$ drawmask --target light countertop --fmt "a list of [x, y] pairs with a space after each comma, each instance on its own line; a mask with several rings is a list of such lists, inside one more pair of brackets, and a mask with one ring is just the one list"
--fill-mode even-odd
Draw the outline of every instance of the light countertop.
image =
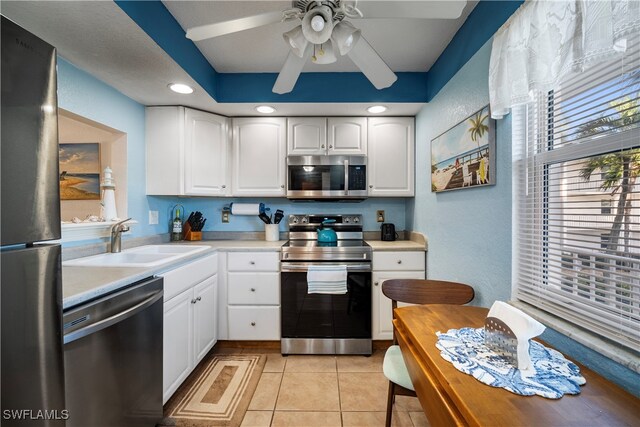
[[151, 267], [88, 267], [62, 266], [63, 290], [63, 309], [67, 309], [119, 289], [146, 278], [177, 267], [183, 264], [218, 251], [279, 251], [285, 240], [275, 242], [240, 240], [221, 240], [213, 241], [176, 242], [181, 245], [188, 244], [210, 246], [211, 249], [178, 259], [162, 265]]
[[[273, 242], [261, 240], [209, 240], [211, 241], [175, 242], [182, 245], [187, 244], [210, 246], [209, 250], [201, 252], [158, 266], [141, 268], [142, 267], [81, 267], [63, 266], [62, 270], [63, 282], [63, 308], [66, 309], [117, 290], [128, 285], [177, 267], [183, 264], [218, 251], [232, 252], [237, 251], [279, 251], [286, 240]], [[386, 241], [366, 240], [374, 251], [401, 251], [426, 250], [425, 244], [410, 240]]]

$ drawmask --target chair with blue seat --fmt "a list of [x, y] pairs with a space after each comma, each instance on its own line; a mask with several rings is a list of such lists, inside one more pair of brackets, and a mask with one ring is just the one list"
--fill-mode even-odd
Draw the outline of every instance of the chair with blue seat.
[[[473, 300], [475, 294], [472, 287], [461, 283], [433, 280], [409, 279], [390, 279], [383, 282], [382, 287], [382, 293], [392, 301], [393, 318], [398, 302], [413, 304], [442, 304], [463, 305]], [[394, 327], [393, 344], [384, 355], [383, 368], [384, 375], [389, 381], [386, 421], [386, 427], [391, 427], [392, 410], [396, 395], [416, 396], [416, 394], [395, 335]]]

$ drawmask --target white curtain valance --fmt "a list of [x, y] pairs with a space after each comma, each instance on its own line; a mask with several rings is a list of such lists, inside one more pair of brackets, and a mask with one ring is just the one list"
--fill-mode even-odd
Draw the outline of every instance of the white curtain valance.
[[626, 50], [628, 36], [640, 32], [640, 0], [529, 0], [520, 7], [496, 33], [493, 40], [489, 71], [489, 91], [492, 118], [498, 119], [509, 113], [511, 107], [532, 101], [537, 92], [550, 90], [557, 85], [560, 79], [572, 73], [580, 72], [595, 64], [622, 54]]

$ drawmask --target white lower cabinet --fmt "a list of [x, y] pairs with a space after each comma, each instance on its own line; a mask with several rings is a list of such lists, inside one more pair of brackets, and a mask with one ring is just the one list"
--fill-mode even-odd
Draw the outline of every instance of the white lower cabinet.
[[166, 402], [217, 341], [217, 253], [168, 272], [163, 275], [165, 292], [163, 338], [163, 404]]
[[227, 267], [226, 282], [227, 288], [228, 340], [280, 340], [280, 297], [279, 252], [228, 252], [227, 257]]
[[[372, 291], [372, 338], [375, 340], [389, 340], [393, 338], [392, 308], [392, 301], [382, 293], [382, 285], [384, 281], [391, 279], [425, 279], [425, 251], [389, 252], [375, 252], [374, 250], [372, 264], [372, 280], [373, 284]], [[407, 304], [399, 303], [399, 307]]]

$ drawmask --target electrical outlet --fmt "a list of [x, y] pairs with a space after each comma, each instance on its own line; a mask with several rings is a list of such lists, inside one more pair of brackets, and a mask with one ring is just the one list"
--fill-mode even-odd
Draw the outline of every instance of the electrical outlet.
[[385, 220], [385, 211], [383, 210], [377, 210], [376, 213], [377, 218], [377, 222], [384, 222]]
[[149, 213], [149, 220], [148, 218], [149, 225], [157, 225], [159, 222], [159, 212], [150, 210]]
[[229, 223], [229, 211], [227, 210], [222, 210], [221, 221], [223, 223]]

